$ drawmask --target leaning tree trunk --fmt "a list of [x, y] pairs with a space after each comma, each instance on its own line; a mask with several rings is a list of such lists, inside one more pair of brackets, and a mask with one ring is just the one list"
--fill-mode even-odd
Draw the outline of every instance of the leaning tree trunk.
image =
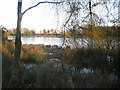
[[[18, 1], [18, 12], [17, 11], [18, 17], [17, 24], [16, 33], [15, 46], [15, 50], [14, 57], [17, 61], [18, 60], [20, 59], [21, 45], [21, 25], [22, 17], [21, 8], [22, 10], [22, 0], [19, 0]], [[19, 1], [20, 1], [21, 1], [20, 3]]]

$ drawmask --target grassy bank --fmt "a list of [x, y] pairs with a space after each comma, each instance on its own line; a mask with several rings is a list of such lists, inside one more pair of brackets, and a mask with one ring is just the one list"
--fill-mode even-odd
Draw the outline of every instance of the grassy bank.
[[[20, 88], [18, 87], [27, 88], [111, 88], [118, 87], [118, 78], [115, 77], [118, 75], [117, 69], [118, 71], [117, 62], [118, 58], [117, 57], [118, 53], [117, 50], [112, 51], [111, 55], [113, 59], [114, 57], [114, 62], [107, 59], [106, 56], [107, 51], [96, 49], [92, 49], [88, 48], [88, 49], [83, 48], [79, 49], [61, 48], [60, 48], [56, 46], [33, 45], [22, 45], [21, 53], [20, 70], [20, 76], [22, 76], [16, 79], [12, 78], [12, 73], [14, 61], [13, 59], [14, 53], [14, 43], [12, 42], [6, 41], [2, 46], [3, 75], [3, 88]], [[79, 72], [85, 68], [90, 70], [90, 72], [84, 73], [86, 72], [81, 73]]]

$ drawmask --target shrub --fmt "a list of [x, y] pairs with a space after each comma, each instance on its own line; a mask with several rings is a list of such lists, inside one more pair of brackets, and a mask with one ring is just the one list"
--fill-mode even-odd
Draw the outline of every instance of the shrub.
[[109, 63], [109, 62], [107, 58], [106, 51], [105, 51], [98, 49], [83, 48], [76, 48], [74, 49], [65, 49], [64, 61], [63, 61], [64, 63], [72, 65], [76, 67], [80, 67], [91, 68], [95, 70], [96, 69], [98, 69], [104, 72], [106, 72], [107, 69], [108, 71]]
[[14, 53], [14, 49], [15, 47], [13, 42], [5, 41], [3, 45], [2, 43], [2, 55], [4, 55], [5, 56], [13, 59]]
[[23, 45], [22, 44], [21, 57], [22, 61], [27, 62], [41, 62], [46, 60], [45, 52], [41, 49], [39, 49], [41, 48], [37, 46]]

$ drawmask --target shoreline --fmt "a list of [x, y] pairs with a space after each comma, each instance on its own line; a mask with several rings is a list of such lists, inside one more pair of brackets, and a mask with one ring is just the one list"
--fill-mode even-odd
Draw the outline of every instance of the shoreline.
[[[65, 37], [61, 35], [55, 36], [57, 35], [36, 35], [32, 36], [20, 36], [23, 37], [54, 37], [59, 38], [63, 38]], [[64, 38], [74, 38], [72, 37], [64, 36], [66, 37]], [[16, 37], [14, 36], [7, 36], [8, 38], [11, 37]], [[78, 38], [83, 38], [81, 37], [75, 37]]]
[[[23, 37], [52, 37], [63, 38], [63, 36], [50, 35], [35, 35], [33, 36], [20, 36]], [[6, 36], [9, 37], [16, 37], [14, 36]]]

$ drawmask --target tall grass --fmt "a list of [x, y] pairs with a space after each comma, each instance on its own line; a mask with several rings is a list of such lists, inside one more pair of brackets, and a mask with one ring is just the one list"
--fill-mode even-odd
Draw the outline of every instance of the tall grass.
[[[100, 88], [105, 87], [118, 87], [119, 82], [118, 75], [119, 75], [118, 68], [119, 67], [117, 63], [119, 62], [118, 59], [118, 51], [117, 49], [111, 50], [109, 50], [109, 54], [108, 55], [108, 51], [106, 50], [95, 48], [97, 49], [91, 48], [76, 48], [71, 50], [71, 49], [66, 48], [64, 54], [64, 58], [63, 63], [69, 65], [73, 67], [75, 68], [75, 71], [76, 73], [77, 72], [74, 77], [78, 78], [80, 76], [80, 79], [77, 80], [77, 83], [75, 79], [76, 87], [102, 87]], [[82, 76], [79, 74], [78, 74], [82, 68], [87, 68], [91, 69], [91, 70], [93, 73], [88, 74], [87, 73]], [[69, 69], [71, 74], [74, 73], [74, 72], [72, 72], [71, 73], [72, 69], [71, 67], [69, 68], [68, 66]], [[114, 80], [110, 80], [110, 76], [109, 78], [110, 75], [115, 75], [115, 77], [113, 76], [111, 76], [111, 78]], [[83, 80], [81, 77], [85, 77], [88, 79]], [[82, 83], [84, 85], [79, 86], [78, 83]], [[109, 59], [108, 57], [109, 56]], [[87, 77], [86, 76], [87, 74]]]
[[21, 60], [23, 60], [25, 62], [38, 62], [36, 63], [41, 62], [42, 62], [46, 60], [46, 56], [44, 51], [38, 46], [26, 45], [22, 45], [21, 56]]
[[[3, 88], [48, 88], [105, 88], [118, 87], [118, 85], [116, 81], [112, 80], [110, 80], [109, 75], [110, 77], [110, 73], [115, 73], [116, 71], [117, 59], [117, 55], [118, 55], [117, 51], [110, 51], [112, 52], [111, 55], [114, 59], [113, 61], [109, 61], [106, 55], [106, 51], [104, 51], [96, 49], [87, 49], [83, 48], [79, 49], [74, 49], [66, 48], [64, 53], [64, 57], [60, 58], [64, 60], [62, 60], [63, 67], [55, 67], [55, 62], [53, 61], [46, 61], [47, 57], [45, 54], [45, 51], [40, 48], [39, 45], [22, 45], [21, 56], [21, 62], [23, 62], [27, 64], [32, 62], [37, 63], [37, 66], [27, 69], [26, 66], [22, 65], [20, 68], [20, 72], [21, 78], [13, 79], [12, 76], [13, 63], [12, 62], [14, 58], [13, 59], [14, 51], [14, 44], [11, 42], [5, 42], [7, 43], [3, 44], [3, 69]], [[94, 73], [79, 73], [79, 70], [83, 68], [90, 68], [94, 70]], [[66, 65], [72, 65], [72, 67], [74, 67], [78, 69], [74, 73], [67, 69], [63, 68]], [[57, 49], [56, 48], [55, 53], [57, 53]], [[118, 79], [119, 78], [115, 79], [118, 80]], [[117, 72], [116, 75], [118, 74]]]
[[65, 49], [64, 56], [64, 58], [63, 63], [70, 64], [68, 65], [73, 65], [73, 66], [82, 68], [82, 67], [86, 68], [90, 68], [95, 70], [95, 69], [97, 70], [98, 69], [103, 72], [106, 73], [106, 71], [109, 72], [113, 73], [113, 71], [117, 71], [117, 66], [118, 68], [117, 64], [118, 60], [117, 61], [118, 57], [118, 51], [116, 50], [111, 50], [111, 53], [109, 57], [111, 58], [109, 61], [108, 56], [108, 51], [102, 49], [98, 49], [84, 48], [77, 48], [73, 49]]
[[[21, 61], [26, 62], [38, 62], [36, 63], [41, 62], [46, 60], [46, 56], [44, 51], [38, 46], [28, 45], [22, 45], [21, 52], [21, 56], [20, 57]], [[13, 60], [14, 56], [14, 52], [15, 46], [13, 42], [5, 41], [5, 42], [2, 46], [2, 52], [3, 56], [7, 57], [12, 60]]]
[[[2, 46], [2, 67], [3, 65], [2, 70], [3, 86], [3, 87], [7, 87], [11, 88], [9, 87], [15, 88], [13, 87], [18, 87], [22, 86], [20, 84], [21, 81], [19, 77], [16, 79], [12, 78], [12, 72], [14, 68], [14, 62], [15, 64], [14, 57], [14, 51], [15, 47], [13, 42], [7, 41], [3, 41], [5, 42], [1, 45], [0, 46]], [[23, 61], [25, 63], [29, 63], [31, 62], [36, 63], [40, 63], [46, 60], [46, 57], [44, 52], [41, 48], [33, 46], [31, 47], [32, 46], [23, 45], [21, 51], [21, 56], [20, 61], [22, 66]], [[21, 67], [19, 67], [21, 71], [20, 72], [23, 70]], [[23, 75], [22, 77], [24, 77]]]

